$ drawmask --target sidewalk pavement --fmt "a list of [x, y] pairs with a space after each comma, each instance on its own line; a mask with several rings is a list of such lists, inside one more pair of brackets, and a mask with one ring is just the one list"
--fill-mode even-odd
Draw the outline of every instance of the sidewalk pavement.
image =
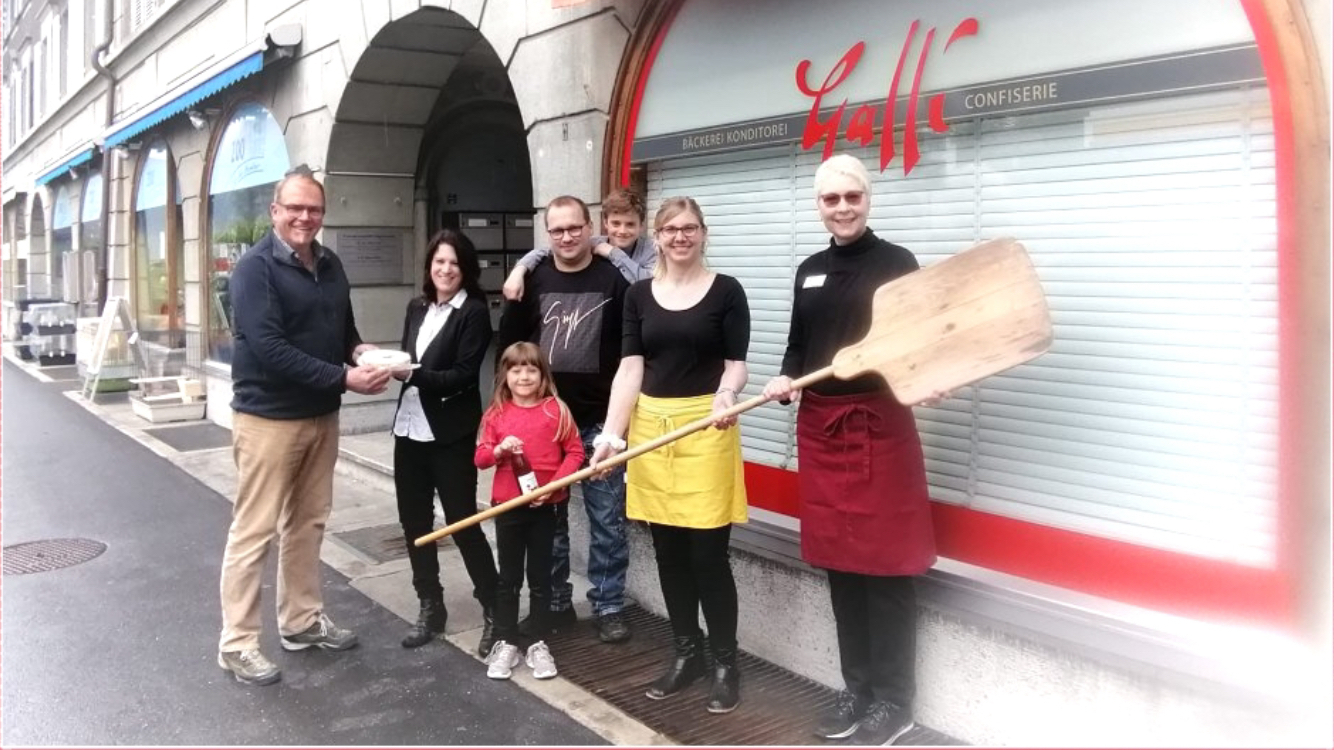
[[[351, 586], [404, 620], [403, 633], [416, 618], [419, 604], [411, 584], [411, 572], [406, 557], [380, 563], [339, 538], [339, 534], [398, 522], [392, 478], [392, 438], [387, 431], [367, 434], [342, 436], [335, 479], [334, 504], [322, 550], [322, 561], [349, 579]], [[230, 502], [235, 498], [236, 474], [230, 446], [181, 452], [149, 433], [160, 428], [212, 424], [208, 422], [151, 423], [133, 413], [129, 402], [120, 394], [101, 394], [90, 403], [79, 393], [80, 380], [70, 380], [65, 396], [124, 434], [192, 476]], [[561, 678], [537, 681], [523, 671], [516, 671], [512, 682], [574, 718], [609, 742], [619, 745], [670, 745], [674, 742], [587, 691]], [[482, 665], [475, 653], [481, 630], [481, 613], [457, 548], [451, 544], [440, 545], [441, 569], [449, 617], [445, 637], [447, 641], [477, 659], [480, 677]], [[57, 382], [34, 363], [20, 360], [6, 343], [4, 357], [40, 381]], [[492, 471], [479, 475], [478, 503], [489, 504]], [[587, 589], [587, 580], [572, 571], [571, 580], [577, 593]], [[582, 620], [590, 615], [589, 603], [576, 597], [575, 606]], [[494, 546], [494, 525], [488, 521], [481, 525]]]

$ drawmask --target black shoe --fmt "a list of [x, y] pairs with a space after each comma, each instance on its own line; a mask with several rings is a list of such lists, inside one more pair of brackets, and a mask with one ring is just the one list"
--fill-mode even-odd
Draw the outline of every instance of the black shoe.
[[402, 647], [412, 649], [425, 645], [438, 635], [444, 632], [447, 619], [447, 611], [442, 598], [422, 598], [420, 602], [420, 608], [418, 618], [401, 642]]
[[892, 744], [914, 727], [910, 709], [885, 702], [875, 702], [869, 706], [863, 719], [852, 737], [851, 744], [880, 746]]
[[548, 629], [546, 633], [536, 633], [534, 619], [531, 613], [518, 623], [519, 634], [527, 638], [539, 640], [577, 622], [579, 617], [574, 609], [571, 607], [564, 610], [552, 610], [547, 615]]
[[820, 717], [814, 730], [816, 736], [826, 739], [844, 739], [853, 735], [859, 727], [868, 707], [867, 701], [861, 700], [848, 691], [841, 691], [837, 697], [834, 706]]
[[621, 612], [610, 612], [597, 617], [596, 626], [598, 632], [599, 640], [604, 643], [619, 643], [627, 641], [631, 638], [632, 634], [631, 628], [624, 618]]
[[477, 651], [479, 655], [485, 657], [490, 653], [491, 649], [495, 642], [494, 627], [494, 606], [483, 605], [483, 628]]
[[713, 671], [713, 679], [705, 709], [710, 713], [719, 714], [729, 713], [736, 709], [740, 702], [739, 682], [740, 674], [736, 662], [737, 653], [735, 647], [730, 648], [715, 648], [715, 663]]
[[706, 668], [703, 655], [702, 639], [698, 633], [693, 635], [674, 637], [674, 656], [666, 672], [647, 689], [646, 697], [653, 700], [661, 700], [680, 691], [704, 675]]

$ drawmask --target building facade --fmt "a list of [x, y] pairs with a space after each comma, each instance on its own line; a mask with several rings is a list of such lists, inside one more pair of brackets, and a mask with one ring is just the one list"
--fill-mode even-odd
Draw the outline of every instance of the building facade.
[[[272, 186], [292, 166], [307, 164], [326, 185], [329, 206], [322, 241], [340, 254], [352, 282], [355, 313], [365, 339], [396, 344], [405, 300], [417, 289], [428, 235], [444, 225], [463, 229], [482, 250], [484, 286], [496, 291], [517, 255], [542, 240], [540, 206], [564, 192], [590, 201], [623, 184], [657, 201], [678, 193], [697, 197], [710, 224], [709, 264], [745, 283], [752, 308], [751, 393], [776, 372], [785, 342], [795, 266], [827, 241], [816, 214], [810, 176], [825, 155], [846, 150], [877, 168], [870, 226], [930, 263], [988, 237], [1015, 236], [1030, 249], [1052, 308], [1056, 336], [1050, 353], [919, 411], [942, 560], [921, 583], [919, 719], [978, 744], [1321, 744], [1330, 742], [1329, 229], [1330, 0], [898, 2], [476, 1], [6, 0], [3, 13], [3, 296], [9, 338], [20, 299], [65, 298], [92, 316], [109, 297], [124, 297], [153, 351], [206, 379], [209, 418], [229, 425], [230, 266], [266, 229]], [[741, 418], [753, 521], [735, 537], [744, 649], [830, 685], [840, 684], [824, 577], [797, 559], [794, 414], [767, 404]], [[636, 598], [661, 611], [648, 537], [636, 530], [631, 586]], [[372, 431], [388, 424], [392, 401], [349, 397], [345, 428]]]

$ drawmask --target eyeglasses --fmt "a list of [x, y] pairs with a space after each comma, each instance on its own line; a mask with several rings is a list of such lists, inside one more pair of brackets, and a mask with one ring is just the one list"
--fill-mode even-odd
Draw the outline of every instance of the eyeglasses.
[[677, 226], [671, 225], [662, 227], [658, 230], [658, 234], [667, 237], [673, 237], [679, 234], [688, 239], [696, 236], [703, 226], [697, 224], [686, 224], [688, 225]]
[[299, 204], [279, 204], [290, 216], [297, 217], [306, 214], [314, 218], [318, 218], [323, 216], [325, 212], [325, 207]]
[[548, 228], [548, 235], [554, 241], [559, 241], [563, 236], [567, 234], [572, 238], [577, 238], [581, 237], [587, 225], [580, 224], [567, 227]]
[[840, 203], [840, 201], [844, 201], [851, 207], [856, 207], [861, 205], [865, 199], [866, 195], [863, 191], [851, 191], [844, 193], [828, 193], [820, 195], [819, 199], [824, 206], [830, 208], [836, 208]]

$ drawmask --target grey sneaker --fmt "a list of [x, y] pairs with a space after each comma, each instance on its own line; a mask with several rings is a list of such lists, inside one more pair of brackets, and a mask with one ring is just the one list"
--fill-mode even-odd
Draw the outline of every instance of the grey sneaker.
[[814, 731], [817, 736], [826, 739], [844, 739], [853, 735], [860, 726], [868, 708], [867, 702], [859, 699], [848, 691], [841, 691], [837, 697], [834, 706], [821, 716]]
[[544, 641], [538, 641], [530, 646], [527, 651], [525, 660], [528, 667], [532, 669], [533, 677], [537, 679], [547, 679], [554, 678], [558, 674], [554, 659]]
[[862, 720], [852, 736], [849, 744], [880, 746], [893, 744], [914, 727], [911, 709], [884, 702], [875, 702], [869, 706]]
[[336, 651], [351, 649], [359, 643], [355, 632], [337, 626], [322, 612], [317, 621], [301, 633], [281, 636], [281, 645], [284, 650], [296, 651], [314, 647]]
[[278, 681], [281, 676], [280, 669], [257, 649], [248, 649], [239, 651], [219, 652], [217, 662], [220, 667], [232, 673], [239, 682], [254, 685], [267, 685]]
[[513, 668], [517, 666], [521, 660], [518, 647], [501, 639], [494, 644], [486, 660], [488, 666], [487, 677], [491, 679], [510, 679]]

